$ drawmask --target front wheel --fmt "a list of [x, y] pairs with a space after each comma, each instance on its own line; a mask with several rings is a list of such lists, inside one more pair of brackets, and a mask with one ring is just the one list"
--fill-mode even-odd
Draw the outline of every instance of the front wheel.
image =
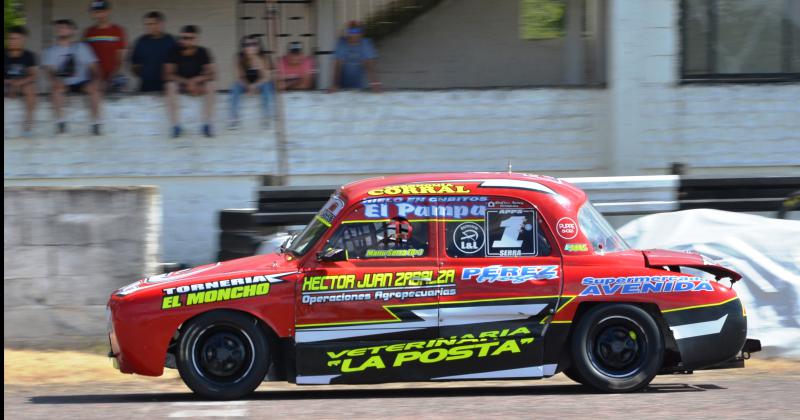
[[664, 341], [658, 325], [651, 315], [639, 307], [626, 304], [612, 304], [594, 307], [582, 317], [574, 330], [571, 345], [572, 367], [582, 383], [603, 392], [630, 392], [638, 390], [648, 385], [659, 371], [663, 361]]
[[206, 398], [226, 400], [240, 398], [253, 392], [263, 380], [267, 373], [270, 359], [269, 343], [266, 336], [254, 319], [244, 314], [231, 311], [215, 311], [202, 314], [190, 321], [184, 326], [178, 346], [177, 367], [185, 384], [197, 394]]
[[580, 384], [584, 384], [584, 381], [577, 372], [573, 366], [570, 366], [570, 367], [562, 371], [563, 374], [573, 381]]

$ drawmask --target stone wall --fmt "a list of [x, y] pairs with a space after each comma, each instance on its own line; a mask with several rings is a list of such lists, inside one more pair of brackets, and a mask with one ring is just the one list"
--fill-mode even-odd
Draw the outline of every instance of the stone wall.
[[157, 188], [150, 187], [66, 188], [48, 187], [5, 187], [4, 195], [4, 345], [36, 345], [49, 346], [97, 344], [103, 343], [106, 324], [103, 311], [109, 295], [117, 288], [156, 271], [159, 260], [160, 212], [160, 199]]

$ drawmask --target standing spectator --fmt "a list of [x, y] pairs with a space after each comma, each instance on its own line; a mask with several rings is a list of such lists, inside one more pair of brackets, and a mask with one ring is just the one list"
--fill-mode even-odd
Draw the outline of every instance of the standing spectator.
[[260, 94], [261, 100], [261, 109], [262, 125], [268, 128], [272, 113], [272, 98], [274, 87], [272, 80], [272, 67], [269, 59], [260, 42], [259, 36], [251, 35], [243, 38], [238, 55], [235, 60], [237, 78], [231, 89], [230, 118], [229, 129], [237, 129], [240, 123], [239, 114], [241, 96], [245, 93], [251, 95]]
[[207, 49], [198, 45], [199, 28], [193, 24], [182, 27], [178, 44], [170, 53], [164, 67], [166, 86], [167, 103], [172, 129], [172, 135], [175, 139], [183, 133], [179, 122], [178, 107], [178, 94], [184, 92], [194, 96], [204, 96], [204, 110], [202, 132], [207, 137], [213, 137], [212, 120], [215, 97], [215, 89], [214, 85], [215, 71], [211, 56]]
[[126, 81], [125, 76], [119, 73], [127, 44], [125, 33], [123, 28], [111, 22], [111, 6], [108, 1], [100, 0], [91, 1], [90, 13], [95, 25], [87, 29], [84, 34], [84, 39], [92, 48], [99, 62], [100, 74], [102, 84], [101, 89], [116, 91], [124, 88]]
[[62, 19], [54, 22], [54, 30], [56, 37], [55, 44], [47, 49], [44, 53], [42, 63], [49, 73], [52, 84], [52, 99], [56, 120], [57, 133], [61, 134], [67, 132], [67, 126], [63, 116], [64, 95], [68, 91], [72, 93], [86, 93], [89, 98], [90, 110], [92, 121], [91, 130], [94, 135], [100, 135], [100, 91], [97, 80], [100, 71], [97, 63], [97, 59], [89, 46], [81, 42], [75, 42], [76, 26], [74, 22], [68, 19]]
[[295, 41], [290, 43], [288, 47], [288, 52], [281, 60], [279, 64], [279, 85], [281, 90], [304, 90], [311, 89], [313, 85], [314, 65], [312, 58], [303, 54], [302, 42]]
[[13, 97], [20, 95], [24, 97], [26, 112], [22, 127], [22, 135], [29, 138], [32, 133], [33, 118], [36, 102], [36, 56], [30, 51], [25, 49], [25, 43], [28, 31], [22, 26], [15, 26], [8, 29], [7, 46], [4, 50], [4, 92], [6, 96]]
[[330, 90], [335, 91], [340, 88], [347, 89], [366, 89], [368, 85], [373, 91], [380, 91], [381, 84], [377, 79], [375, 68], [375, 62], [377, 54], [371, 40], [363, 37], [363, 29], [358, 22], [352, 21], [348, 26], [345, 36], [339, 39], [335, 52], [335, 63], [333, 84]]
[[162, 91], [164, 83], [163, 76], [163, 69], [171, 50], [175, 48], [177, 44], [172, 36], [164, 32], [164, 15], [157, 11], [151, 11], [144, 16], [144, 24], [146, 33], [136, 40], [130, 59], [132, 72], [142, 80], [139, 88], [141, 92], [151, 92]]

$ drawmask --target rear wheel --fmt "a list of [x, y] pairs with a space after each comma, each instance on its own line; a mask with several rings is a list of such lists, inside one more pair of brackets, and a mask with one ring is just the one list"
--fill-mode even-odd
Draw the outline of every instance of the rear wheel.
[[648, 385], [658, 372], [663, 362], [664, 344], [662, 335], [656, 322], [650, 314], [636, 306], [625, 304], [613, 304], [595, 307], [585, 314], [576, 325], [571, 344], [572, 364], [571, 368], [583, 384], [604, 392], [629, 392], [638, 390]]
[[248, 395], [256, 389], [266, 376], [270, 359], [269, 343], [266, 336], [253, 318], [241, 313], [230, 311], [215, 311], [200, 315], [189, 322], [183, 328], [177, 352], [177, 367], [181, 377], [188, 387], [201, 396], [214, 399], [234, 399]]

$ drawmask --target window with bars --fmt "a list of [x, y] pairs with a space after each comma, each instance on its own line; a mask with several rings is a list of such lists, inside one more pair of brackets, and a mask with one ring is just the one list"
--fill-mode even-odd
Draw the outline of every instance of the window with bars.
[[681, 0], [681, 32], [682, 54], [681, 74], [683, 82], [735, 82], [800, 81], [800, 1], [790, 0]]

